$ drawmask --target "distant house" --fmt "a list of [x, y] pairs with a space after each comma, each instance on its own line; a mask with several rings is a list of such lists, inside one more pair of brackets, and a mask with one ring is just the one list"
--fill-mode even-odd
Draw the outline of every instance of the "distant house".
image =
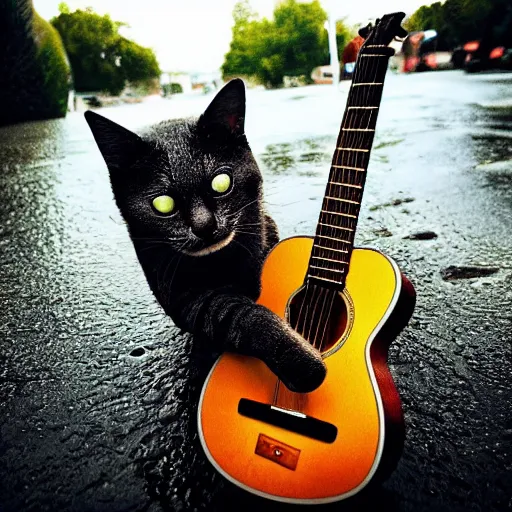
[[192, 89], [199, 89], [204, 91], [205, 93], [210, 91], [219, 89], [225, 83], [222, 79], [220, 71], [214, 71], [212, 72], [205, 72], [191, 73], [192, 85]]

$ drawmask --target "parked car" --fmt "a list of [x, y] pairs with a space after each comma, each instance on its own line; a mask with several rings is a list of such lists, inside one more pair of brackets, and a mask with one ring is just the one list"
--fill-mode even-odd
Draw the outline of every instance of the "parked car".
[[311, 74], [311, 78], [315, 84], [332, 84], [333, 80], [333, 74], [330, 65], [325, 65], [323, 66], [319, 66], [313, 69]]
[[492, 69], [512, 69], [512, 49], [501, 46], [497, 46], [491, 49], [483, 50], [481, 47], [480, 42], [474, 41], [464, 45], [464, 49], [466, 53], [464, 57], [464, 69], [468, 72], [475, 72]]

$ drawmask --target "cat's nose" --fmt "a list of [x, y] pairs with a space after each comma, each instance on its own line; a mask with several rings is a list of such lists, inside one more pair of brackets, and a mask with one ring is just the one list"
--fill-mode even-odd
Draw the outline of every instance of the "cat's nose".
[[191, 213], [190, 223], [192, 232], [198, 237], [202, 239], [206, 239], [211, 238], [217, 227], [216, 219], [213, 212], [204, 205], [196, 206]]

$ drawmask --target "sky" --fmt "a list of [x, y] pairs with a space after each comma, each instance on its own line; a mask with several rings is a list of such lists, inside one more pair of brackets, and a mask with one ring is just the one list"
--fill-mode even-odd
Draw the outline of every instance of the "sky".
[[[123, 28], [121, 33], [139, 44], [154, 49], [162, 71], [212, 72], [219, 69], [223, 61], [224, 54], [228, 51], [231, 38], [232, 12], [236, 0], [66, 0], [72, 11], [79, 8], [91, 7], [100, 14], [109, 14], [113, 20], [127, 22], [131, 28]], [[337, 19], [345, 18], [349, 24], [363, 24], [386, 13], [400, 11], [410, 14], [420, 6], [432, 2], [424, 0], [320, 0], [323, 8]], [[48, 19], [58, 14], [58, 5], [63, 0], [33, 0], [34, 7], [43, 18]], [[250, 0], [251, 7], [262, 17], [271, 18], [276, 0]]]

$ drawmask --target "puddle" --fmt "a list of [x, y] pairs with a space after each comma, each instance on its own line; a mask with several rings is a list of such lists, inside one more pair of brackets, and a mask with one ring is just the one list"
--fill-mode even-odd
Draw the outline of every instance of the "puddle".
[[397, 139], [385, 141], [380, 142], [373, 147], [374, 152], [375, 151], [383, 148], [395, 146], [399, 144], [405, 140], [404, 138], [400, 138], [402, 139]]
[[472, 137], [475, 142], [480, 164], [485, 165], [493, 163], [512, 159], [512, 145], [510, 140], [512, 131], [512, 105], [508, 104], [504, 105], [498, 105], [476, 105], [475, 109], [478, 113], [479, 121], [478, 125], [485, 130], [480, 133], [473, 133]]
[[394, 206], [398, 206], [405, 203], [409, 203], [414, 201], [415, 199], [411, 197], [406, 197], [404, 198], [400, 198], [394, 199], [391, 201], [378, 205], [374, 205], [369, 208], [369, 211], [374, 211], [387, 207]]
[[294, 157], [292, 154], [291, 144], [287, 143], [282, 144], [273, 144], [266, 147], [265, 151], [261, 156], [261, 160], [267, 170], [274, 174], [282, 174], [294, 167], [296, 162]]
[[387, 228], [384, 227], [379, 229], [374, 229], [373, 232], [376, 235], [380, 237], [384, 237], [385, 238], [393, 236], [392, 232], [387, 229]]
[[512, 132], [512, 105], [506, 99], [505, 102], [474, 105], [475, 111], [479, 113], [478, 127], [484, 130], [480, 133], [473, 133], [472, 137], [474, 141], [475, 152], [478, 156], [478, 163], [473, 170], [484, 178], [483, 187], [493, 189], [503, 197], [512, 199], [512, 146], [511, 142]]
[[[263, 169], [273, 174], [285, 174], [296, 169], [300, 170], [299, 175], [304, 176], [318, 176], [318, 174], [311, 170], [310, 164], [327, 164], [331, 161], [333, 148], [333, 140], [331, 136], [323, 136], [323, 137], [303, 139], [288, 143], [283, 143], [267, 145], [263, 153], [259, 157], [263, 165]], [[302, 170], [299, 169], [306, 164], [309, 166]]]
[[464, 279], [468, 279], [488, 276], [497, 273], [500, 269], [497, 267], [471, 266], [458, 266], [453, 265], [441, 270], [441, 276], [443, 280], [448, 281]]
[[505, 178], [512, 179], [512, 157], [511, 159], [499, 161], [489, 162], [483, 163], [476, 166], [475, 169], [480, 172], [486, 172], [487, 176], [496, 177], [501, 177]]
[[409, 235], [403, 237], [403, 239], [418, 240], [430, 240], [435, 239], [438, 237], [437, 233], [436, 233], [432, 231], [419, 231], [421, 232], [416, 232]]
[[144, 348], [142, 347], [137, 347], [130, 352], [130, 356], [135, 357], [142, 357], [146, 352]]

